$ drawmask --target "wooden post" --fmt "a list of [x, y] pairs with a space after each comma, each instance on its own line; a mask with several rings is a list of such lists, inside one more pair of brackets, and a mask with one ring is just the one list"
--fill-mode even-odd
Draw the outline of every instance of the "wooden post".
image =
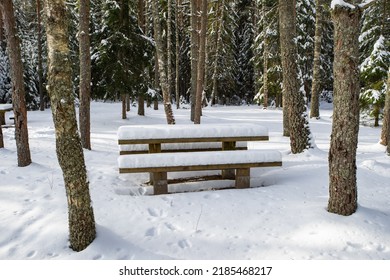
[[[155, 144], [149, 144], [149, 153], [161, 153], [161, 144], [159, 143]], [[154, 173], [150, 172], [149, 175], [149, 184], [154, 184]]]
[[235, 187], [238, 189], [245, 188], [249, 188], [250, 186], [250, 168], [237, 168], [236, 172]]
[[[222, 170], [222, 178], [225, 179], [234, 179], [235, 177], [235, 170], [233, 169], [224, 169], [226, 170]], [[222, 150], [226, 151], [231, 150], [235, 150], [236, 144], [236, 142], [232, 141], [234, 142], [223, 142], [222, 145]]]
[[153, 183], [154, 195], [165, 194], [169, 193], [168, 192], [167, 173], [168, 172], [154, 172], [153, 175], [153, 179], [154, 179]]
[[6, 124], [5, 121], [5, 111], [1, 110], [0, 111], [0, 125], [5, 125]]

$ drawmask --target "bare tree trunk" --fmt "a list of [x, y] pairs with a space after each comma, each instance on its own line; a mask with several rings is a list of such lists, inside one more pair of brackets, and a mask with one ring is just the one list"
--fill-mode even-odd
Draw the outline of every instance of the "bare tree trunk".
[[36, 0], [37, 10], [37, 31], [38, 57], [38, 88], [40, 99], [40, 111], [44, 111], [45, 107], [45, 102], [43, 88], [43, 69], [42, 48], [42, 41], [41, 20], [41, 2], [40, 0]]
[[356, 152], [358, 140], [359, 122], [359, 94], [360, 90], [359, 77], [359, 43], [358, 39], [360, 31], [359, 24], [361, 17], [361, 10], [356, 6], [352, 8], [345, 6], [336, 5], [332, 11], [335, 33], [334, 44], [335, 50], [334, 55], [334, 98], [333, 121], [329, 157], [329, 192], [328, 211], [334, 213], [342, 215], [351, 215], [357, 210], [356, 161]]
[[199, 53], [198, 57], [197, 76], [197, 86], [196, 97], [195, 110], [194, 123], [199, 125], [201, 120], [202, 102], [202, 94], [205, 87], [205, 55], [207, 24], [207, 0], [201, 0], [201, 28], [199, 36]]
[[176, 102], [176, 108], [179, 109], [180, 107], [180, 76], [179, 78], [180, 72], [179, 74], [180, 68], [180, 40], [179, 33], [181, 29], [181, 20], [179, 20], [179, 15], [181, 15], [180, 9], [181, 5], [181, 0], [175, 0], [175, 41], [176, 46], [175, 50], [176, 54], [175, 59], [176, 57], [175, 78], [175, 82]]
[[161, 25], [161, 21], [158, 13], [159, 7], [159, 0], [154, 0], [153, 5], [153, 12], [155, 37], [157, 56], [158, 66], [160, 79], [160, 83], [163, 95], [164, 108], [168, 124], [175, 124], [175, 121], [170, 100], [170, 95], [168, 91], [169, 90], [167, 74], [167, 69], [166, 60], [164, 55], [163, 46], [164, 43], [162, 38]]
[[296, 31], [296, 19], [295, 8], [295, 0], [279, 0], [280, 33], [281, 55], [283, 75], [283, 89], [284, 99], [283, 111], [287, 111], [289, 127], [290, 143], [292, 153], [300, 153], [311, 146], [310, 139], [310, 132], [306, 116], [306, 108], [303, 95], [299, 90], [298, 70], [297, 61], [297, 48], [295, 43]]
[[[145, 19], [145, 5], [144, 0], [138, 0], [138, 23], [141, 29], [146, 36], [145, 30], [146, 32], [145, 24], [146, 26]], [[139, 92], [138, 95], [138, 115], [143, 116], [145, 115], [145, 101], [144, 92]], [[143, 66], [144, 70], [144, 74], [147, 75], [147, 68], [146, 70]]]
[[199, 35], [197, 31], [198, 29], [198, 20], [199, 22], [198, 16], [199, 12], [198, 1], [200, 0], [191, 0], [191, 98], [190, 96], [191, 102], [191, 121], [194, 121], [195, 115], [196, 94], [197, 88], [197, 72], [198, 74], [197, 68], [198, 64], [199, 46]]
[[381, 139], [380, 143], [383, 145], [387, 146], [388, 153], [389, 153], [390, 145], [390, 140], [389, 142], [390, 136], [390, 67], [388, 73], [387, 87], [387, 91], [385, 99], [385, 105], [383, 113], [384, 114], [381, 135]]
[[45, 12], [46, 16], [46, 28], [48, 44], [48, 90], [51, 101], [53, 118], [56, 134], [56, 148], [58, 160], [62, 170], [64, 179], [68, 205], [69, 231], [70, 247], [76, 251], [80, 251], [86, 248], [95, 239], [96, 233], [94, 217], [89, 190], [89, 185], [81, 142], [77, 127], [76, 115], [72, 93], [72, 81], [71, 68], [69, 56], [68, 37], [68, 22], [66, 9], [64, 0], [52, 0], [46, 2]]
[[270, 54], [270, 46], [269, 29], [269, 25], [270, 25], [268, 16], [267, 15], [269, 11], [268, 2], [268, 0], [263, 0], [263, 4], [262, 8], [263, 12], [262, 18], [263, 16], [263, 28], [265, 29], [264, 40], [264, 45], [263, 50], [264, 48], [263, 59], [263, 69], [264, 67], [263, 74], [263, 108], [267, 109], [268, 105], [268, 94], [269, 90], [268, 75], [268, 66]]
[[319, 98], [321, 90], [321, 51], [323, 30], [323, 26], [324, 16], [323, 17], [324, 9], [324, 0], [316, 0], [316, 14], [315, 37], [314, 48], [313, 71], [313, 77], [311, 93], [311, 105], [310, 118], [320, 118], [319, 109]]
[[79, 123], [81, 138], [82, 147], [86, 149], [91, 150], [90, 130], [90, 108], [91, 86], [91, 67], [90, 44], [89, 28], [90, 18], [90, 0], [79, 0], [79, 13], [80, 17], [79, 30], [79, 45], [80, 67], [80, 83], [79, 96], [80, 100], [79, 117]]
[[122, 115], [122, 119], [127, 119], [127, 99], [128, 101], [126, 94], [121, 94], [120, 97], [121, 95], [122, 111], [121, 109]]
[[218, 70], [218, 65], [222, 40], [222, 30], [224, 14], [223, 12], [225, 3], [225, 0], [222, 0], [217, 2], [217, 10], [216, 35], [215, 57], [213, 70], [212, 79], [212, 94], [211, 92], [212, 99], [211, 104], [214, 105], [217, 103], [218, 95], [218, 76], [217, 78]]
[[15, 137], [17, 150], [18, 164], [19, 167], [28, 166], [31, 162], [31, 156], [29, 147], [29, 143], [27, 123], [27, 114], [25, 98], [25, 94], [23, 74], [23, 65], [21, 57], [20, 41], [17, 35], [16, 24], [12, 0], [2, 0], [0, 3], [0, 7], [2, 11], [4, 27], [7, 40], [7, 47], [10, 64], [12, 85], [13, 85], [12, 100], [15, 119]]
[[167, 15], [167, 49], [167, 79], [168, 93], [171, 100], [172, 88], [172, 82], [173, 80], [172, 76], [173, 72], [172, 71], [172, 0], [167, 0], [167, 10], [168, 8]]

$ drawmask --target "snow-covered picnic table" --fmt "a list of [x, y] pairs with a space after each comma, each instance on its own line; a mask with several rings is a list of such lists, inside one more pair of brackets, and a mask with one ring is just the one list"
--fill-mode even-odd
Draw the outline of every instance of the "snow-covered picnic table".
[[[247, 150], [246, 141], [268, 141], [268, 129], [262, 126], [254, 124], [204, 124], [202, 125], [156, 125], [134, 126], [121, 126], [118, 130], [118, 145], [127, 146], [126, 150], [121, 149], [121, 154], [118, 159], [119, 173], [131, 173], [150, 172], [155, 194], [168, 194], [167, 172], [211, 170], [222, 170], [222, 179], [235, 179], [236, 188], [250, 188], [250, 167], [282, 166], [282, 159], [279, 151], [250, 150], [242, 152], [242, 148]], [[142, 148], [136, 147], [143, 144]], [[235, 145], [239, 142], [243, 145]]]
[[12, 104], [0, 104], [0, 125], [4, 125], [6, 124], [5, 119], [5, 113], [9, 111], [12, 111], [13, 109]]

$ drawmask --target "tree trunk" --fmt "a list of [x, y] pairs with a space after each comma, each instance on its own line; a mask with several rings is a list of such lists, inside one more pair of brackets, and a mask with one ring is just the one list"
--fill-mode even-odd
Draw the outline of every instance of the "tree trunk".
[[179, 19], [180, 12], [179, 10], [181, 6], [181, 0], [175, 0], [175, 56], [175, 63], [176, 61], [175, 70], [175, 83], [176, 103], [176, 108], [179, 109], [180, 107], [180, 76], [179, 78], [180, 72], [180, 39], [179, 34], [180, 30], [179, 25], [181, 28], [181, 22]]
[[222, 30], [224, 14], [223, 12], [225, 3], [225, 0], [222, 0], [220, 4], [219, 0], [217, 3], [217, 10], [216, 35], [215, 57], [213, 69], [212, 80], [212, 94], [211, 92], [212, 99], [211, 104], [214, 105], [216, 104], [219, 97], [218, 94], [218, 65], [220, 53], [220, 50], [222, 42]]
[[198, 29], [198, 20], [199, 22], [198, 15], [199, 11], [198, 2], [200, 0], [191, 0], [191, 98], [190, 96], [191, 102], [191, 121], [194, 121], [195, 115], [196, 94], [197, 88], [197, 72], [198, 74], [197, 68], [198, 64], [199, 46], [199, 35], [197, 31]]
[[358, 39], [360, 31], [359, 24], [361, 16], [361, 10], [356, 6], [352, 9], [351, 7], [336, 5], [332, 11], [332, 15], [335, 29], [334, 50], [334, 99], [333, 120], [329, 156], [329, 194], [328, 211], [334, 213], [342, 215], [351, 215], [357, 210], [356, 161], [356, 152], [358, 140], [359, 122], [359, 94], [360, 90], [359, 77], [359, 43]]
[[48, 91], [50, 96], [52, 108], [52, 112], [56, 135], [56, 148], [58, 160], [62, 170], [64, 179], [68, 205], [69, 231], [70, 247], [76, 251], [80, 251], [86, 248], [94, 239], [96, 235], [94, 216], [89, 191], [89, 185], [81, 142], [77, 127], [76, 115], [72, 93], [72, 83], [71, 66], [69, 56], [68, 37], [68, 24], [67, 13], [64, 0], [52, 0], [46, 2], [45, 12], [46, 14], [46, 27], [48, 46]]
[[385, 105], [383, 113], [384, 114], [381, 135], [381, 139], [380, 143], [383, 145], [387, 146], [387, 151], [390, 156], [390, 140], [389, 142], [390, 136], [390, 67], [388, 73], [387, 86], [387, 91], [385, 99]]
[[80, 17], [79, 30], [79, 45], [80, 67], [80, 83], [79, 96], [80, 100], [79, 117], [79, 122], [81, 138], [82, 147], [86, 149], [91, 150], [90, 132], [90, 107], [91, 85], [91, 67], [90, 44], [89, 28], [90, 18], [90, 0], [79, 0], [79, 13]]
[[310, 139], [310, 131], [306, 117], [306, 108], [303, 94], [300, 92], [299, 87], [297, 59], [298, 56], [295, 42], [296, 32], [295, 0], [279, 0], [279, 7], [280, 31], [281, 56], [283, 75], [283, 89], [284, 99], [283, 111], [287, 111], [289, 132], [290, 136], [290, 144], [292, 153], [300, 153], [311, 146]]
[[154, 0], [153, 5], [154, 30], [155, 36], [156, 47], [158, 66], [159, 71], [160, 83], [163, 95], [163, 100], [165, 113], [168, 124], [175, 124], [175, 121], [170, 100], [168, 81], [167, 74], [167, 69], [166, 60], [164, 55], [163, 46], [164, 43], [162, 38], [161, 25], [161, 21], [158, 13], [159, 9], [159, 0]]
[[122, 115], [122, 119], [127, 119], [127, 99], [128, 101], [126, 94], [121, 94], [120, 97], [121, 95], [121, 99], [122, 107], [121, 105], [122, 111], [121, 109]]
[[167, 0], [167, 10], [168, 8], [167, 15], [167, 57], [166, 55], [167, 61], [167, 84], [168, 88], [167, 88], [170, 99], [171, 99], [172, 89], [172, 80], [173, 82], [172, 73], [173, 75], [172, 68], [172, 0]]
[[17, 150], [18, 164], [19, 167], [28, 166], [31, 162], [31, 156], [29, 147], [29, 143], [27, 123], [27, 114], [25, 98], [25, 92], [23, 74], [23, 65], [21, 55], [20, 41], [17, 35], [16, 24], [12, 0], [2, 0], [0, 3], [0, 7], [2, 11], [4, 27], [7, 40], [7, 47], [10, 64], [12, 85], [13, 87], [12, 98], [13, 108], [15, 119], [15, 137]]
[[199, 38], [199, 51], [197, 71], [197, 86], [196, 97], [195, 110], [194, 123], [199, 125], [201, 120], [202, 102], [202, 94], [205, 87], [205, 56], [207, 24], [207, 0], [202, 0], [201, 11], [201, 28]]
[[38, 57], [38, 88], [40, 99], [39, 97], [40, 103], [40, 111], [44, 111], [45, 107], [45, 101], [43, 89], [43, 69], [42, 48], [42, 40], [41, 19], [41, 0], [36, 0], [37, 10], [37, 31]]
[[[145, 34], [146, 36], [145, 29], [145, 5], [144, 0], [138, 0], [138, 23], [144, 35]], [[139, 92], [138, 95], [138, 115], [143, 116], [145, 115], [145, 101], [144, 92]], [[144, 70], [144, 74], [147, 75], [148, 69], [144, 68], [144, 66], [143, 65]]]
[[263, 16], [263, 27], [265, 31], [263, 45], [264, 43], [263, 51], [264, 49], [263, 58], [263, 69], [264, 67], [263, 74], [263, 108], [267, 109], [268, 105], [268, 94], [269, 90], [268, 75], [268, 68], [270, 52], [270, 48], [269, 27], [269, 18], [267, 18], [267, 13], [269, 12], [268, 1], [269, 0], [263, 0], [262, 7], [263, 13], [262, 18]]
[[319, 100], [321, 89], [321, 52], [323, 29], [323, 24], [324, 16], [323, 18], [324, 8], [324, 0], [316, 0], [316, 18], [315, 35], [314, 48], [313, 71], [313, 76], [311, 94], [311, 105], [310, 118], [320, 118], [319, 109]]

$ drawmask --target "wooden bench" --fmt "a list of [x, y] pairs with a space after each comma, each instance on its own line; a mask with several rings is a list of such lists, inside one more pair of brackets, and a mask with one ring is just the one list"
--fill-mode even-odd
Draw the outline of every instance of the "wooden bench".
[[12, 104], [0, 104], [0, 125], [4, 125], [6, 124], [5, 117], [5, 113], [13, 110]]
[[[237, 126], [229, 125], [190, 125], [124, 126], [118, 129], [118, 145], [143, 145], [143, 152], [146, 144], [148, 148], [148, 154], [143, 154], [136, 150], [130, 154], [123, 154], [118, 157], [119, 173], [138, 173], [147, 172], [151, 173], [151, 180], [154, 190], [154, 194], [163, 194], [168, 193], [168, 187], [167, 172], [218, 170], [222, 170], [222, 178], [235, 179], [235, 188], [248, 188], [250, 180], [250, 168], [255, 167], [278, 166], [282, 165], [280, 152], [276, 151], [246, 150], [236, 150], [236, 143], [239, 142], [268, 140], [268, 130], [262, 126], [241, 124]], [[164, 144], [176, 144], [170, 148], [164, 150]], [[198, 143], [203, 143], [207, 145], [199, 148]], [[210, 148], [210, 143], [217, 144]]]

